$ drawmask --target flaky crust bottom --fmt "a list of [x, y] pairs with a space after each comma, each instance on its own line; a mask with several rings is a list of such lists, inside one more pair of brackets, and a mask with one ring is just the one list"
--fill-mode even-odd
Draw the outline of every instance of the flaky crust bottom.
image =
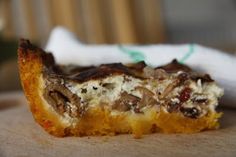
[[[18, 59], [21, 82], [32, 113], [35, 120], [37, 122], [49, 133], [55, 136], [63, 137], [64, 136], [74, 136], [97, 135], [111, 135], [127, 133], [131, 133], [137, 138], [141, 137], [141, 135], [155, 132], [172, 133], [192, 133], [199, 132], [203, 130], [215, 129], [219, 127], [218, 118], [221, 118], [221, 113], [210, 113], [200, 118], [194, 119], [185, 117], [178, 113], [168, 113], [161, 110], [157, 113], [156, 109], [152, 108], [143, 114], [130, 114], [124, 113], [113, 115], [111, 113], [108, 109], [100, 107], [91, 109], [82, 116], [75, 125], [68, 126], [62, 121], [62, 117], [54, 111], [48, 107], [47, 103], [41, 96], [43, 89], [42, 80], [40, 80], [42, 76], [43, 64], [41, 49], [24, 46], [20, 46], [18, 50]], [[22, 41], [24, 45], [27, 41]]]

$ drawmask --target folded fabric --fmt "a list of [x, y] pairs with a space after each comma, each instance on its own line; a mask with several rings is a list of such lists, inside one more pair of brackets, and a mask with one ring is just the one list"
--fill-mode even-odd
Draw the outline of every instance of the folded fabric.
[[149, 45], [142, 46], [134, 45], [97, 45], [83, 44], [70, 32], [64, 28], [60, 27], [56, 27], [52, 32], [46, 46], [46, 51], [53, 53], [54, 56], [57, 62], [61, 64], [77, 64], [83, 66], [96, 65], [108, 63], [120, 62], [125, 63], [136, 62], [144, 60], [147, 64], [154, 67], [168, 63], [173, 59], [177, 59], [180, 63], [187, 64], [195, 70], [200, 72], [209, 73], [225, 90], [225, 94], [223, 97], [222, 102], [225, 106], [236, 107], [236, 72], [234, 72], [236, 68], [236, 56], [232, 55], [210, 48], [205, 47], [195, 44], [169, 45], [165, 44]]

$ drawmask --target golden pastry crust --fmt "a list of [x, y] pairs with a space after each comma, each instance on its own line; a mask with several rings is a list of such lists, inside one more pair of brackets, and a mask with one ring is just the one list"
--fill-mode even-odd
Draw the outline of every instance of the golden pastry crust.
[[20, 76], [23, 89], [30, 106], [31, 111], [36, 122], [40, 124], [47, 132], [55, 136], [63, 137], [64, 136], [74, 136], [97, 135], [112, 135], [126, 133], [132, 133], [137, 138], [141, 137], [143, 134], [147, 134], [155, 132], [172, 133], [192, 133], [199, 132], [203, 130], [215, 129], [219, 127], [218, 119], [221, 117], [221, 113], [213, 112], [209, 112], [204, 116], [196, 119], [183, 116], [182, 114], [165, 112], [161, 108], [158, 113], [153, 107], [143, 114], [133, 114], [121, 113], [116, 115], [112, 115], [110, 110], [103, 105], [99, 105], [100, 107], [89, 109], [86, 114], [82, 117], [73, 125], [69, 125], [62, 121], [61, 115], [48, 106], [49, 106], [42, 96], [43, 90], [45, 86], [42, 75], [43, 75], [44, 64], [52, 64], [46, 62], [51, 58], [46, 56], [44, 51], [34, 46], [27, 40], [21, 39], [18, 51], [18, 60]]
[[42, 54], [42, 50], [35, 47], [32, 47], [28, 40], [21, 40], [21, 42], [18, 51], [18, 62], [22, 86], [26, 97], [29, 103], [31, 111], [36, 121], [37, 122], [48, 132], [56, 136], [64, 136], [64, 127], [61, 123], [57, 114], [48, 110], [45, 109], [45, 103], [42, 99], [40, 95], [40, 90], [41, 92], [42, 88], [40, 81], [40, 78], [42, 74], [43, 65]]

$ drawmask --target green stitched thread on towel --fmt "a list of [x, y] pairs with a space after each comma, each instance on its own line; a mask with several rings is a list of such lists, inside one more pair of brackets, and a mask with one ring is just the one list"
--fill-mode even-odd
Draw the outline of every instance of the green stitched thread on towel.
[[190, 59], [190, 57], [194, 52], [194, 44], [190, 44], [189, 47], [189, 51], [178, 61], [182, 64], [184, 64], [189, 57]]
[[[135, 62], [143, 61], [145, 60], [145, 56], [141, 51], [133, 50], [126, 48], [121, 45], [118, 45], [119, 50], [124, 53], [129, 55], [131, 59]], [[192, 57], [191, 56], [194, 52], [194, 44], [190, 44], [189, 46], [189, 50], [179, 61], [179, 63], [184, 64], [188, 58]]]
[[128, 54], [133, 61], [135, 62], [144, 61], [145, 60], [145, 56], [142, 52], [135, 50], [131, 50], [126, 48], [121, 45], [118, 45], [119, 50], [124, 53]]

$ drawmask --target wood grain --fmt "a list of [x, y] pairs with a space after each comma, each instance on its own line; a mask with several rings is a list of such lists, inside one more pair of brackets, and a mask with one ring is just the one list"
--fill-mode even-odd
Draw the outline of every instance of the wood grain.
[[99, 137], [79, 137], [57, 138], [49, 135], [40, 127], [34, 122], [26, 102], [22, 93], [12, 93], [8, 94], [0, 95], [0, 157], [7, 157], [9, 156], [14, 157], [28, 157], [32, 156], [37, 157], [51, 156], [49, 157], [60, 156], [68, 156], [72, 157], [77, 156], [92, 156], [96, 157], [101, 156], [110, 156], [114, 157], [127, 156], [131, 157], [136, 156], [160, 156], [164, 157], [179, 156], [183, 157], [196, 156], [213, 156], [226, 157], [235, 156], [236, 150], [236, 110], [224, 109], [225, 114], [222, 119], [222, 125], [221, 129], [213, 131], [208, 131], [196, 134], [158, 134], [147, 135], [140, 139], [135, 139], [130, 135], [122, 135], [110, 137], [109, 136]]

